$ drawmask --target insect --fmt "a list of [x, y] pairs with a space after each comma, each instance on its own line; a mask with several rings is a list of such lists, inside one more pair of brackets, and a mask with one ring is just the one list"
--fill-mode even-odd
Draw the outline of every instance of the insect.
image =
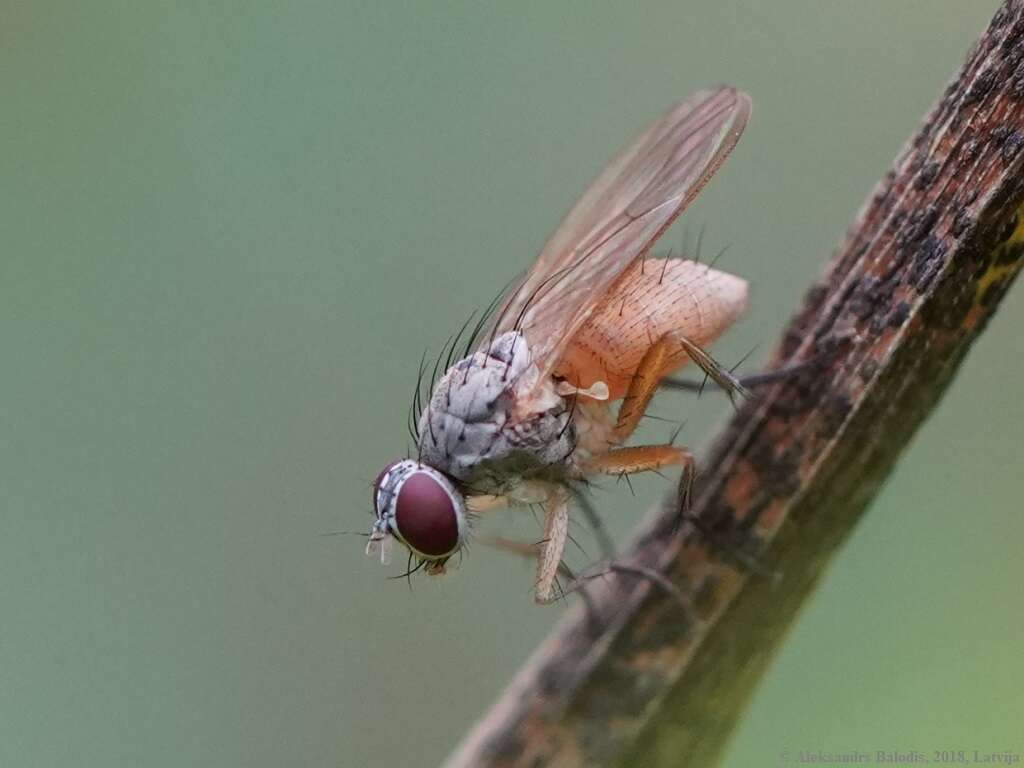
[[746, 303], [746, 283], [742, 279], [694, 261], [647, 256], [655, 241], [701, 190], [738, 141], [751, 112], [750, 97], [732, 87], [698, 91], [663, 114], [610, 163], [561, 222], [528, 272], [504, 293], [470, 349], [437, 380], [416, 422], [417, 456], [388, 463], [373, 485], [375, 519], [366, 550], [387, 562], [395, 538], [429, 575], [443, 573], [446, 562], [466, 545], [474, 516], [498, 507], [538, 503], [543, 510], [545, 531], [538, 547], [534, 596], [537, 603], [550, 603], [568, 533], [570, 490], [595, 475], [619, 475], [682, 466], [679, 494], [683, 510], [688, 506], [694, 471], [693, 454], [675, 444], [626, 446], [663, 378], [691, 360], [730, 395], [745, 393], [741, 384], [703, 349], [738, 318]]

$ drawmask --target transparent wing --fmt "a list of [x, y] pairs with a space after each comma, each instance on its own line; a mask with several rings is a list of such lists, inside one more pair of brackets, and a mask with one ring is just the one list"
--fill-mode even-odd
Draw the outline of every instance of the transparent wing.
[[543, 374], [549, 374], [605, 292], [634, 259], [644, 255], [662, 233], [699, 192], [737, 142], [751, 112], [750, 96], [730, 87], [699, 91], [667, 111], [605, 168], [570, 211], [543, 248], [532, 268], [506, 298], [490, 330], [496, 335], [516, 328], [525, 334], [533, 359]]

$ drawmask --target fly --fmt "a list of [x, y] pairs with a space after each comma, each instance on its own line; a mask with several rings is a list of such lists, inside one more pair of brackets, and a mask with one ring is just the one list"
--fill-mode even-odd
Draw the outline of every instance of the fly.
[[534, 596], [538, 603], [550, 603], [568, 533], [570, 492], [593, 475], [623, 475], [681, 465], [680, 504], [687, 509], [695, 464], [691, 452], [671, 444], [626, 446], [663, 378], [691, 360], [730, 395], [745, 393], [739, 381], [704, 351], [745, 309], [747, 286], [743, 279], [692, 261], [647, 256], [655, 241], [701, 190], [738, 141], [751, 113], [750, 96], [729, 86], [700, 91], [668, 110], [613, 160], [593, 182], [546, 243], [533, 266], [498, 302], [487, 325], [478, 328], [476, 349], [450, 366], [436, 382], [416, 424], [417, 456], [389, 463], [372, 487], [375, 517], [366, 552], [387, 561], [396, 538], [429, 574], [443, 573], [447, 561], [467, 544], [473, 516], [500, 507], [539, 503], [544, 512], [544, 534], [538, 549]]

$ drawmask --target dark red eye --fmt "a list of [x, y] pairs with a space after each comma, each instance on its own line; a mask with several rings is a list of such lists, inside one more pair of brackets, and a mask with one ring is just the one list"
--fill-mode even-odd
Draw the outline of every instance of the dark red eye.
[[426, 472], [416, 470], [401, 485], [395, 507], [395, 527], [400, 537], [412, 548], [425, 556], [440, 557], [455, 551], [459, 544], [459, 513], [449, 491], [436, 479]]

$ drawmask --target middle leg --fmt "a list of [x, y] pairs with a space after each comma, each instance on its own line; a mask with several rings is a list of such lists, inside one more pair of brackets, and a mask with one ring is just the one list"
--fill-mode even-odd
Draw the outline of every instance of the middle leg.
[[678, 489], [679, 509], [684, 516], [688, 513], [692, 502], [692, 491], [695, 474], [695, 460], [691, 452], [684, 448], [670, 445], [655, 445], [618, 448], [590, 458], [582, 464], [582, 471], [587, 474], [599, 474], [620, 475], [655, 470], [670, 466], [682, 466], [682, 472]]

